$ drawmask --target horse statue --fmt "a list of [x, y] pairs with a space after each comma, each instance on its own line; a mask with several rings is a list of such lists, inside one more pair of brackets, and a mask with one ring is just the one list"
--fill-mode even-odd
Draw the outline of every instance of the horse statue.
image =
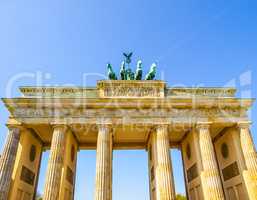
[[145, 80], [153, 80], [155, 78], [157, 65], [156, 63], [153, 63], [150, 68], [150, 70], [147, 74], [145, 78]]
[[111, 80], [117, 80], [117, 77], [112, 68], [111, 64], [109, 63], [107, 64], [108, 74], [108, 78]]

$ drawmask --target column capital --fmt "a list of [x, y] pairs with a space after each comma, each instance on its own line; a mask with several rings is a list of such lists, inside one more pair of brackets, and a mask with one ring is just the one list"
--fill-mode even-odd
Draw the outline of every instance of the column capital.
[[156, 131], [162, 129], [160, 130], [165, 129], [163, 130], [168, 130], [168, 126], [170, 125], [167, 124], [158, 124], [153, 126], [153, 130], [155, 130]]
[[241, 121], [237, 122], [237, 127], [240, 128], [249, 128], [251, 126], [252, 122], [250, 121]]
[[211, 122], [197, 122], [195, 127], [197, 128], [195, 129], [209, 129], [211, 124], [213, 123]]
[[114, 126], [110, 123], [98, 123], [96, 124], [98, 128], [103, 128], [101, 127], [106, 128], [104, 127], [109, 128], [113, 127]]
[[103, 123], [101, 124], [97, 124], [98, 131], [106, 131], [109, 132], [112, 136], [113, 134], [113, 128], [112, 124]]
[[55, 129], [59, 129], [65, 132], [65, 130], [66, 132], [68, 128], [69, 130], [69, 126], [65, 124], [51, 124], [52, 127], [55, 131]]
[[154, 125], [155, 130], [156, 129], [161, 128], [168, 128], [168, 125], [170, 124], [165, 123], [163, 124], [158, 124]]
[[97, 118], [96, 120], [96, 124], [99, 125], [112, 125], [113, 124], [111, 119], [109, 118]]
[[6, 124], [7, 128], [10, 130], [15, 130], [24, 131], [28, 129], [20, 124]]
[[109, 129], [113, 127], [113, 124], [111, 119], [107, 118], [98, 118], [96, 122], [96, 124], [98, 128], [98, 129], [103, 128], [109, 128]]

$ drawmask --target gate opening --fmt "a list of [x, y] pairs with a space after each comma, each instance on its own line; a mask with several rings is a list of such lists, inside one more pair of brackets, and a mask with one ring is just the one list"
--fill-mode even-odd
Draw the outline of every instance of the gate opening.
[[149, 200], [149, 191], [148, 160], [148, 153], [144, 150], [114, 150], [113, 153], [113, 200], [132, 200], [130, 199], [139, 200]]

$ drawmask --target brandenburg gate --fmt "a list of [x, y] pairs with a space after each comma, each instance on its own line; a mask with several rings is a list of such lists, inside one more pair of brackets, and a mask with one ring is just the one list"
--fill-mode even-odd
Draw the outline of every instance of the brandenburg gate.
[[175, 148], [180, 149], [182, 154], [187, 198], [191, 200], [257, 200], [257, 156], [250, 131], [250, 121], [247, 114], [253, 103], [253, 99], [236, 98], [234, 88], [190, 88], [168, 87], [165, 82], [156, 80], [98, 80], [97, 87], [21, 87], [22, 98], [4, 98], [3, 102], [10, 112], [10, 116], [7, 125], [9, 132], [1, 155], [0, 168], [0, 200], [31, 200], [35, 198], [42, 151], [49, 149], [50, 154], [43, 197], [46, 200], [69, 200], [74, 199], [74, 188], [75, 184], [77, 152], [80, 150], [95, 149], [97, 153], [96, 158], [95, 200], [112, 200], [112, 152], [118, 149], [145, 149], [148, 153], [150, 200], [175, 200], [175, 194], [173, 174], [170, 149]]

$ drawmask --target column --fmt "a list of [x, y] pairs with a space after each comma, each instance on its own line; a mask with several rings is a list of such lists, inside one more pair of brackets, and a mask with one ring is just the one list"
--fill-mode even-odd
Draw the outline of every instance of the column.
[[112, 134], [109, 126], [107, 125], [99, 125], [97, 144], [96, 166], [96, 172], [95, 193], [95, 200], [111, 200], [112, 198]]
[[248, 171], [249, 171], [253, 174], [257, 175], [257, 156], [253, 141], [250, 132], [249, 128], [250, 124], [249, 122], [244, 122], [246, 123], [240, 123], [238, 124], [240, 135], [240, 141], [243, 153], [245, 159], [245, 163]]
[[9, 130], [6, 143], [4, 147], [2, 155], [0, 159], [0, 200], [5, 200], [7, 199], [10, 187], [11, 179], [15, 161], [16, 156], [19, 142], [20, 136], [20, 131], [18, 128], [14, 128], [10, 127]]
[[249, 126], [250, 128], [250, 122], [242, 122], [238, 124], [240, 138], [240, 142], [247, 171], [243, 172], [243, 176], [244, 176], [246, 182], [246, 186], [249, 194], [249, 198], [252, 200], [252, 199], [256, 199], [257, 193], [257, 154], [250, 131]]
[[197, 126], [199, 137], [199, 141], [200, 151], [202, 163], [203, 171], [201, 174], [201, 178], [204, 197], [204, 199], [213, 200], [223, 200], [225, 199], [220, 176], [214, 150], [209, 128], [209, 123], [201, 123], [197, 125]]
[[47, 171], [46, 182], [44, 192], [44, 200], [57, 200], [59, 197], [60, 186], [62, 171], [64, 156], [64, 152], [66, 133], [66, 127], [62, 125], [55, 125], [54, 128], [51, 145], [50, 154]]
[[69, 200], [74, 199], [74, 193], [76, 177], [76, 168], [77, 156], [78, 146], [78, 142], [76, 138], [75, 133], [72, 132], [72, 130], [67, 130], [66, 135], [65, 148], [64, 159], [62, 169], [62, 174], [60, 187], [59, 200]]
[[168, 126], [166, 125], [161, 125], [156, 127], [156, 131], [153, 133], [152, 142], [152, 146], [154, 151], [153, 153], [154, 157], [153, 158], [155, 175], [156, 193], [156, 200], [175, 200], [176, 197], [174, 185], [174, 181], [172, 169], [169, 140], [168, 130]]

